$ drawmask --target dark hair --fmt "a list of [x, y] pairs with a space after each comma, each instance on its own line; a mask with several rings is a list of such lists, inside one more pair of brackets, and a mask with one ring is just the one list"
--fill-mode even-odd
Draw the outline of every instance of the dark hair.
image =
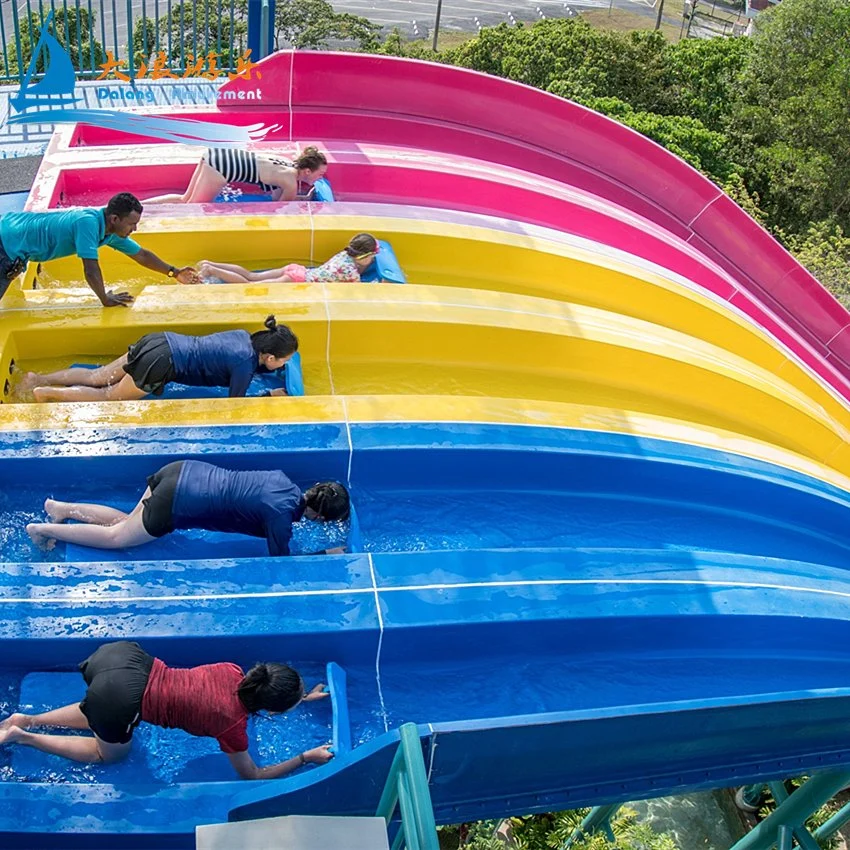
[[295, 160], [293, 164], [295, 168], [299, 170], [303, 169], [313, 171], [317, 170], [322, 166], [327, 164], [327, 157], [316, 146], [308, 146]]
[[302, 698], [304, 687], [302, 679], [298, 672], [286, 665], [277, 663], [258, 663], [244, 676], [237, 689], [237, 695], [248, 712], [253, 714], [261, 710], [284, 712], [296, 705]]
[[123, 218], [133, 212], [142, 214], [143, 207], [139, 200], [133, 195], [127, 192], [123, 192], [113, 196], [109, 201], [106, 207], [106, 216], [115, 215], [119, 218]]
[[361, 233], [353, 236], [345, 250], [350, 256], [355, 257], [365, 254], [371, 253], [376, 251], [378, 247], [377, 239], [368, 233]]
[[257, 332], [251, 335], [251, 340], [254, 350], [261, 354], [271, 354], [276, 357], [285, 357], [294, 353], [298, 350], [298, 339], [288, 326], [277, 324], [274, 315], [269, 315], [264, 323], [267, 330]]
[[350, 511], [350, 496], [345, 486], [338, 482], [329, 481], [318, 483], [309, 488], [304, 495], [305, 505], [313, 510], [324, 520], [331, 521], [348, 519]]

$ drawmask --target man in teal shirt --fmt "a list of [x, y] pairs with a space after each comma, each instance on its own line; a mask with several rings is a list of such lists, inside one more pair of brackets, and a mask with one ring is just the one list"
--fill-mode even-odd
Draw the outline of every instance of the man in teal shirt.
[[128, 192], [113, 196], [105, 208], [83, 208], [37, 213], [30, 212], [8, 213], [0, 217], [0, 299], [14, 278], [21, 273], [29, 261], [40, 262], [75, 254], [82, 259], [85, 279], [105, 307], [130, 305], [134, 299], [128, 292], [106, 291], [98, 259], [98, 247], [106, 245], [131, 257], [142, 266], [187, 284], [197, 282], [196, 271], [190, 267], [179, 269], [164, 262], [129, 237], [137, 228], [143, 208], [137, 198]]

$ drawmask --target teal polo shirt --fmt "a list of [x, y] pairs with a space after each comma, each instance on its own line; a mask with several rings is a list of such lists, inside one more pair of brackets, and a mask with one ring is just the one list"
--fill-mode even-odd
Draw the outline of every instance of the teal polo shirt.
[[105, 236], [105, 208], [79, 208], [60, 211], [7, 213], [0, 217], [0, 240], [9, 258], [29, 261], [42, 262], [75, 254], [82, 259], [98, 259], [98, 248], [105, 245], [132, 257], [142, 249], [134, 240], [113, 235]]

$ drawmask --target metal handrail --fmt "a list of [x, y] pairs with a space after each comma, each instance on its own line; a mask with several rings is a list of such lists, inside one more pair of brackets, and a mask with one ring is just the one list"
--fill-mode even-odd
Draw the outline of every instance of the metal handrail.
[[418, 731], [415, 724], [409, 723], [400, 727], [400, 742], [392, 762], [376, 813], [389, 825], [397, 808], [401, 811], [401, 820], [398, 832], [393, 843], [393, 850], [407, 847], [411, 850], [439, 850], [435, 820], [428, 787], [428, 780]]

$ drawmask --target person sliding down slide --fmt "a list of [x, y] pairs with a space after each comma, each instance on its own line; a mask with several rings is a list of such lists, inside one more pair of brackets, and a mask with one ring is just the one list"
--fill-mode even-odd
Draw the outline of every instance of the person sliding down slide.
[[327, 158], [314, 145], [305, 149], [293, 163], [255, 153], [251, 151], [227, 148], [211, 148], [206, 151], [194, 172], [187, 189], [184, 194], [167, 194], [144, 199], [147, 204], [173, 203], [201, 203], [212, 202], [225, 186], [232, 184], [244, 184], [259, 187], [261, 191], [271, 193], [273, 200], [293, 201], [297, 198], [299, 183], [313, 184], [325, 175], [327, 168]]
[[[255, 374], [274, 371], [283, 367], [298, 349], [298, 340], [289, 327], [278, 324], [271, 314], [265, 321], [266, 330], [250, 334], [243, 330], [221, 332], [204, 336], [192, 336], [169, 332], [147, 334], [128, 348], [128, 353], [109, 364], [96, 369], [74, 367], [48, 374], [28, 373], [21, 383], [21, 392], [31, 391], [36, 402], [136, 400], [151, 394], [160, 396], [169, 382], [176, 382], [191, 386], [228, 386], [230, 397], [244, 397]], [[272, 395], [286, 395], [283, 388], [270, 391]]]
[[[334, 521], [348, 519], [350, 511], [350, 497], [344, 485], [331, 481], [316, 483], [304, 493], [281, 471], [243, 471], [229, 470], [202, 461], [187, 460], [170, 463], [147, 478], [147, 488], [136, 506], [129, 514], [104, 505], [71, 503], [46, 499], [44, 508], [51, 521], [47, 523], [29, 523], [26, 530], [35, 544], [50, 550], [57, 540], [102, 549], [130, 548], [149, 543], [178, 529], [200, 529], [265, 538], [271, 556], [289, 556], [293, 523], [301, 520]], [[343, 552], [342, 547], [324, 551], [328, 554]], [[77, 524], [64, 524], [68, 519], [77, 520]]]
[[[240, 777], [249, 780], [279, 778], [308, 763], [324, 765], [334, 756], [328, 745], [316, 747], [278, 764], [258, 767], [248, 751], [247, 716], [263, 711], [273, 714], [288, 712], [303, 702], [312, 702], [329, 697], [324, 684], [318, 684], [307, 693], [302, 677], [289, 666], [277, 663], [258, 663], [245, 674], [235, 663], [218, 663], [189, 668], [170, 668], [161, 660], [148, 655], [136, 642], [122, 641], [102, 645], [78, 667], [88, 688], [84, 700], [34, 716], [17, 712], [0, 722], [0, 744], [19, 744], [82, 763], [115, 763], [128, 756], [135, 727], [142, 721], [166, 728], [179, 728], [197, 737], [214, 737]], [[91, 731], [94, 737], [36, 733], [28, 731], [34, 727], [55, 727]]]
[[308, 268], [294, 263], [275, 269], [259, 272], [253, 272], [235, 264], [217, 263], [205, 260], [200, 263], [198, 268], [201, 278], [217, 278], [226, 283], [275, 282], [359, 282], [362, 274], [372, 263], [381, 249], [377, 241], [371, 234], [361, 233], [351, 239], [348, 246], [321, 266], [314, 268]]

